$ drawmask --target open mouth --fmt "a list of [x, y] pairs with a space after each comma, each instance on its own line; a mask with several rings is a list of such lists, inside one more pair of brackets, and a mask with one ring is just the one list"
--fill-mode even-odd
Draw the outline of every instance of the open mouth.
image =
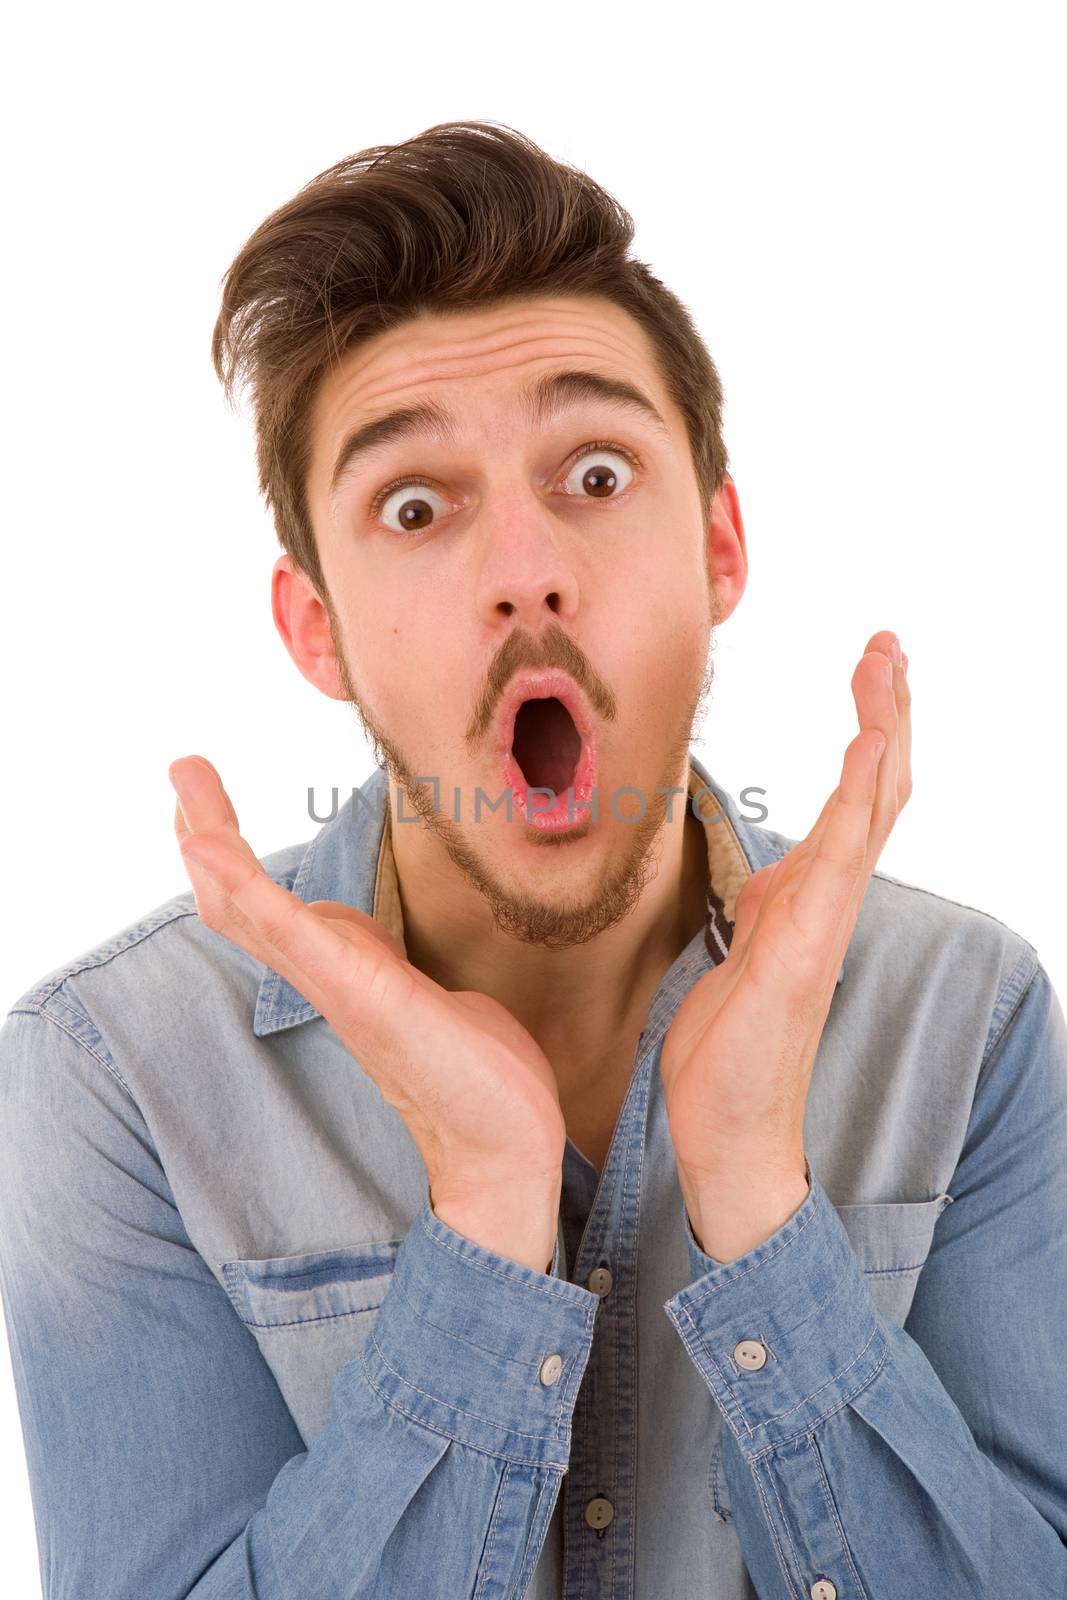
[[527, 785], [540, 789], [549, 789], [559, 796], [574, 782], [582, 749], [582, 738], [568, 709], [557, 697], [524, 700], [516, 713], [511, 749]]
[[596, 821], [597, 735], [589, 709], [569, 675], [556, 668], [525, 672], [514, 680], [498, 706], [494, 729], [494, 742], [502, 776], [522, 819], [543, 834], [586, 829], [589, 821]]

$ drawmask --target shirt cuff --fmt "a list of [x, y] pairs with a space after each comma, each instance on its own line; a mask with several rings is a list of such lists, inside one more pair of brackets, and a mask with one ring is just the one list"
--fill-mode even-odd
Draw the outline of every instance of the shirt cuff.
[[[455, 1231], [435, 1214], [427, 1197], [397, 1252], [392, 1279], [363, 1350], [362, 1373], [385, 1402], [420, 1424], [473, 1447], [511, 1460], [567, 1470], [573, 1408], [590, 1353], [599, 1295], [554, 1273], [544, 1274], [490, 1251]], [[551, 1267], [557, 1268], [559, 1236]]]
[[871, 1382], [888, 1355], [888, 1337], [839, 1215], [809, 1168], [810, 1192], [797, 1211], [773, 1235], [730, 1263], [719, 1263], [702, 1251], [682, 1205], [693, 1281], [663, 1304], [748, 1460], [814, 1428]]

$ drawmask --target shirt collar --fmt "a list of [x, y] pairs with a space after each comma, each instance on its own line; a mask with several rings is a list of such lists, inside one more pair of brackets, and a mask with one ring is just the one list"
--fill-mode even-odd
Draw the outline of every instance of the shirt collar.
[[[403, 925], [397, 873], [391, 844], [390, 789], [387, 773], [379, 766], [308, 844], [290, 890], [303, 901], [336, 900], [354, 906], [381, 921], [403, 946]], [[704, 943], [713, 965], [723, 960], [730, 946], [737, 894], [751, 873], [780, 859], [795, 842], [743, 817], [733, 797], [717, 783], [691, 751], [686, 801], [704, 822], [708, 857], [708, 885]], [[253, 1034], [262, 1037], [320, 1016], [316, 1008], [278, 973], [267, 967], [258, 990], [253, 1023]], [[836, 983], [845, 977], [842, 963]]]

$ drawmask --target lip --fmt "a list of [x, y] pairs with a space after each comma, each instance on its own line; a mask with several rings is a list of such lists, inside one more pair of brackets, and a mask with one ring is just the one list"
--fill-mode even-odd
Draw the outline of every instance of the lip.
[[[492, 724], [492, 745], [504, 779], [524, 820], [540, 832], [558, 832], [581, 825], [592, 814], [589, 802], [596, 787], [597, 765], [597, 746], [594, 717], [588, 701], [573, 678], [561, 669], [528, 669], [516, 675], [506, 687]], [[553, 808], [545, 809], [546, 794], [535, 793], [531, 812], [527, 781], [512, 752], [515, 720], [520, 706], [528, 699], [556, 698], [566, 707], [581, 738], [581, 751], [571, 784], [559, 795]]]

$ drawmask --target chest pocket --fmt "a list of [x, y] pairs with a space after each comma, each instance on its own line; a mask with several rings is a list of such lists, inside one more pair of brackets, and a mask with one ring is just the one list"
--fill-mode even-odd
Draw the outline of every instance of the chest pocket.
[[[936, 1219], [953, 1198], [945, 1192], [925, 1202], [886, 1202], [835, 1206], [876, 1306], [883, 1319], [903, 1326], [912, 1303], [921, 1270], [930, 1252]], [[722, 1466], [722, 1437], [720, 1427], [715, 1427], [709, 1471], [709, 1488], [713, 1507], [721, 1519], [730, 1520], [729, 1491]]]
[[401, 1241], [387, 1241], [272, 1258], [231, 1260], [220, 1264], [223, 1284], [238, 1316], [255, 1338], [307, 1446], [323, 1428], [332, 1410], [332, 1382], [339, 1369], [362, 1350], [390, 1284]]
[[835, 1206], [868, 1284], [872, 1298], [882, 1316], [903, 1326], [912, 1303], [919, 1275], [930, 1251], [936, 1219], [953, 1198], [945, 1192], [926, 1202], [892, 1202]]

